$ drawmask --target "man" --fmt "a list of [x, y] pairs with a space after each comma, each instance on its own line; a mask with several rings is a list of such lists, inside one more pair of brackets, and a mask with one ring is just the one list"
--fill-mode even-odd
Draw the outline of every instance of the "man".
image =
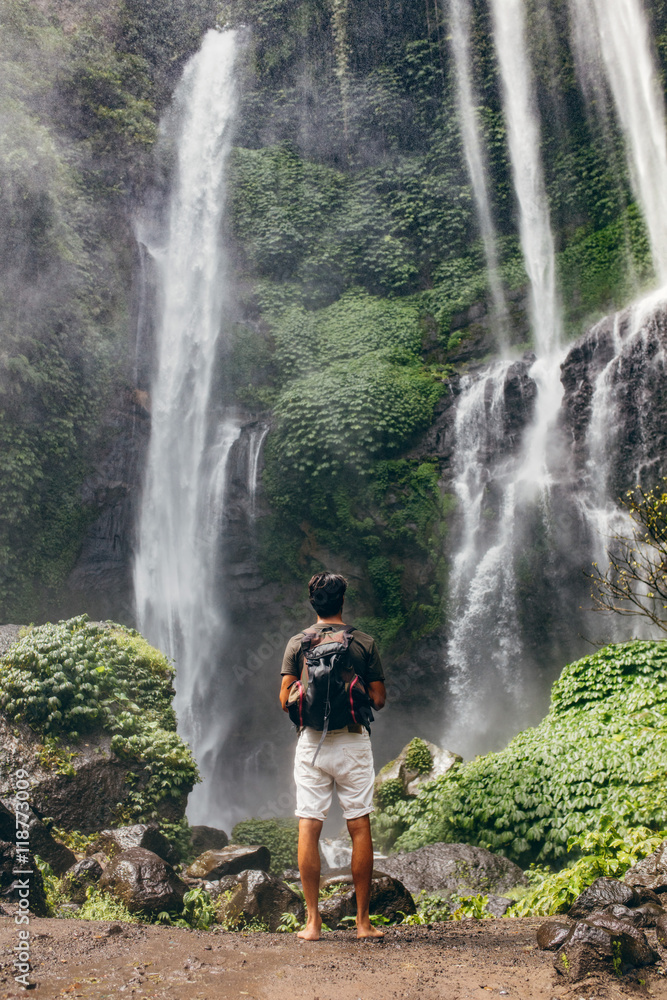
[[[322, 922], [318, 909], [320, 871], [319, 840], [324, 820], [332, 803], [334, 783], [352, 841], [352, 871], [357, 903], [356, 925], [358, 938], [382, 937], [384, 933], [370, 924], [369, 905], [373, 865], [373, 851], [370, 824], [375, 776], [370, 738], [361, 726], [350, 725], [345, 728], [327, 732], [315, 764], [312, 759], [323, 734], [306, 726], [300, 733], [296, 750], [294, 771], [297, 793], [296, 814], [299, 818], [298, 862], [307, 909], [307, 924], [298, 936], [306, 940], [319, 940]], [[342, 576], [326, 572], [313, 576], [309, 583], [310, 602], [318, 617], [313, 628], [321, 632], [345, 625], [342, 614], [347, 581]], [[349, 664], [366, 684], [372, 705], [377, 711], [384, 707], [386, 696], [382, 666], [374, 639], [355, 629], [349, 647]], [[301, 644], [304, 634], [300, 633], [289, 640], [283, 657], [280, 699], [284, 711], [288, 711], [287, 703], [291, 686], [301, 676], [304, 660]]]

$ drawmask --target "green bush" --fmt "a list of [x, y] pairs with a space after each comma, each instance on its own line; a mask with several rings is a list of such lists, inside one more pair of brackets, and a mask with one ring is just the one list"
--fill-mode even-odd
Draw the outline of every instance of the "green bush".
[[75, 741], [81, 733], [99, 728], [112, 733], [111, 748], [123, 759], [139, 763], [148, 780], [143, 786], [129, 791], [123, 803], [119, 803], [118, 819], [129, 822], [157, 818], [162, 800], [187, 793], [198, 779], [197, 768], [188, 748], [176, 733], [176, 718], [172, 707], [174, 670], [164, 655], [147, 643], [136, 631], [112, 623], [94, 624], [85, 616], [29, 629], [0, 661], [0, 707], [9, 717], [22, 720], [38, 733], [66, 736]]
[[433, 758], [427, 744], [422, 740], [418, 738], [414, 738], [410, 743], [407, 750], [405, 761], [405, 765], [408, 771], [415, 772], [419, 774], [429, 773], [433, 765]]
[[566, 667], [553, 689], [551, 711], [539, 726], [519, 734], [504, 750], [468, 762], [452, 773], [427, 784], [413, 801], [392, 804], [376, 820], [388, 840], [398, 835], [393, 847], [409, 851], [432, 841], [468, 842], [508, 856], [526, 868], [532, 862], [559, 863], [565, 856], [569, 840], [591, 829], [605, 814], [615, 815], [620, 833], [639, 824], [653, 830], [667, 826], [667, 642], [637, 641], [605, 648]]
[[233, 829], [231, 835], [231, 843], [246, 845], [263, 845], [271, 852], [271, 872], [279, 876], [287, 868], [295, 868], [298, 862], [298, 820], [292, 818], [263, 820], [259, 819], [251, 819], [239, 822]]

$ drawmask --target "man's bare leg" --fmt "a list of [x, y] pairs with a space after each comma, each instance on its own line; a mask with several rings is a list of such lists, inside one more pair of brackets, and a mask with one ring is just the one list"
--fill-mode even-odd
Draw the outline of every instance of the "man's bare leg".
[[300, 818], [299, 823], [298, 852], [298, 863], [307, 911], [307, 920], [305, 928], [297, 934], [300, 939], [315, 941], [320, 939], [322, 921], [318, 909], [320, 873], [320, 858], [318, 846], [323, 821], [319, 820]]
[[373, 866], [373, 850], [369, 815], [347, 821], [347, 825], [352, 841], [352, 861], [351, 866], [357, 902], [357, 910], [356, 925], [358, 938], [379, 938], [384, 937], [384, 932], [372, 926], [369, 916], [369, 905]]

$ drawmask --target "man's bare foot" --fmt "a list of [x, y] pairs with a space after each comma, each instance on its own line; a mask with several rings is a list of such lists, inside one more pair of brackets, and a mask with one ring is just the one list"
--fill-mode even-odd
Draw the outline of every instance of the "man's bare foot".
[[371, 924], [369, 920], [357, 922], [357, 939], [374, 938], [382, 938], [385, 936], [383, 931]]
[[321, 918], [318, 919], [308, 920], [304, 929], [297, 933], [297, 937], [304, 940], [312, 941], [316, 941], [320, 939], [322, 922]]

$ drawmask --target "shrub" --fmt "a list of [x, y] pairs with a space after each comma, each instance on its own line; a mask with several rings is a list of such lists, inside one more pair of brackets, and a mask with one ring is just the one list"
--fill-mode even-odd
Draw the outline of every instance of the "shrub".
[[526, 867], [532, 862], [557, 862], [565, 856], [570, 839], [581, 835], [609, 813], [616, 817], [620, 834], [638, 824], [658, 830], [667, 824], [667, 642], [637, 641], [605, 648], [566, 667], [553, 689], [551, 711], [539, 726], [519, 734], [503, 751], [477, 758], [438, 780], [426, 783], [415, 800], [395, 802], [374, 821], [396, 838], [396, 850], [411, 850], [430, 842], [468, 842], [507, 856]]
[[298, 821], [294, 818], [267, 819], [251, 819], [242, 821], [233, 828], [230, 842], [245, 845], [262, 845], [268, 848], [271, 854], [271, 873], [281, 875], [286, 868], [294, 868], [298, 862]]
[[428, 773], [431, 769], [433, 765], [433, 758], [427, 744], [419, 738], [414, 738], [410, 743], [407, 750], [405, 761], [405, 765], [408, 771], [415, 772], [419, 774]]

